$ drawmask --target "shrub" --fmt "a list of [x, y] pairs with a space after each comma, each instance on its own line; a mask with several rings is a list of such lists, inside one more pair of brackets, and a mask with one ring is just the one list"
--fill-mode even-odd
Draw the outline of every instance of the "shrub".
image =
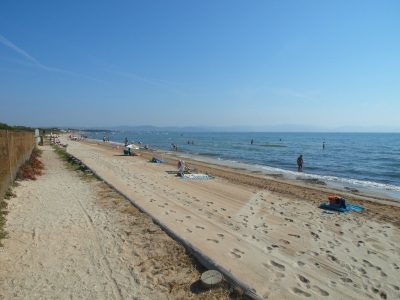
[[42, 171], [44, 167], [43, 163], [38, 159], [41, 155], [42, 151], [37, 149], [34, 149], [29, 160], [23, 165], [21, 167], [19, 170], [17, 175], [18, 179], [23, 180], [36, 180], [36, 176], [38, 175], [42, 175]]

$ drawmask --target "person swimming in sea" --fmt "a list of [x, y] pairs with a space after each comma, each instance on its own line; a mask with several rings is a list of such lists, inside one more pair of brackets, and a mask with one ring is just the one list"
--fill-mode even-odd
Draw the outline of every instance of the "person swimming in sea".
[[301, 172], [302, 171], [303, 161], [303, 156], [301, 155], [297, 158], [298, 172]]

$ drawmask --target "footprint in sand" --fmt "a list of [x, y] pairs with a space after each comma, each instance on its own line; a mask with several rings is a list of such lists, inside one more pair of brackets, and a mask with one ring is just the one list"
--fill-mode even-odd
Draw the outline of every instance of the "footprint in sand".
[[193, 218], [190, 216], [186, 216], [187, 219], [190, 220]]
[[246, 253], [236, 248], [234, 248], [233, 251], [238, 252], [242, 254]]
[[375, 266], [368, 261], [363, 259], [362, 261], [362, 265], [363, 264], [369, 267], [373, 267]]
[[313, 232], [310, 232], [313, 237], [314, 237], [315, 241], [319, 240], [319, 235]]
[[226, 211], [226, 209], [224, 208], [219, 208], [223, 211]]
[[387, 274], [382, 271], [381, 271], [377, 274], [382, 277], [387, 277]]
[[311, 289], [315, 292], [321, 296], [329, 296], [329, 293], [326, 291], [317, 286], [312, 286]]
[[201, 229], [204, 230], [205, 228], [200, 226], [196, 226], [197, 229]]
[[214, 239], [207, 239], [207, 241], [211, 241], [215, 243], [219, 243], [219, 241]]
[[305, 284], [309, 284], [310, 282], [310, 280], [309, 280], [305, 277], [299, 274], [297, 274], [297, 278], [301, 281], [301, 283]]
[[291, 243], [290, 242], [286, 240], [282, 239], [278, 240], [287, 245]]
[[183, 221], [184, 220], [176, 219], [174, 220], [177, 222], [178, 222], [182, 223]]
[[222, 234], [216, 234], [217, 237], [221, 239], [224, 239], [226, 237]]
[[383, 291], [381, 291], [373, 287], [370, 287], [371, 292], [375, 294], [379, 294], [380, 298], [383, 299], [387, 299], [387, 294]]
[[231, 251], [230, 253], [231, 255], [232, 256], [236, 258], [241, 258], [241, 255], [240, 255], [236, 253]]
[[270, 253], [275, 249], [269, 246], [266, 246], [267, 252]]
[[292, 236], [297, 238], [300, 238], [300, 235], [290, 234], [287, 235]]
[[394, 270], [398, 270], [400, 268], [396, 265], [398, 264], [392, 263], [391, 265]]
[[169, 211], [172, 213], [176, 213], [176, 211], [172, 210]]
[[334, 287], [338, 286], [336, 285], [338, 284], [334, 281], [330, 281], [329, 286]]
[[188, 229], [186, 229], [186, 232], [191, 233], [192, 233], [192, 230]]
[[347, 257], [353, 261], [353, 262], [357, 262], [358, 260], [355, 258], [351, 256], [349, 256]]
[[337, 263], [340, 264], [341, 262], [338, 258], [332, 255], [328, 255], [328, 258], [332, 261]]
[[301, 261], [296, 261], [298, 262], [294, 262], [293, 265], [295, 267], [301, 267], [305, 265], [305, 263]]
[[366, 270], [361, 267], [360, 268], [356, 268], [356, 270], [361, 276], [365, 276], [367, 274]]
[[294, 288], [290, 288], [290, 291], [295, 294], [298, 295], [306, 297], [311, 297], [311, 294], [308, 293], [296, 287], [292, 287]]
[[164, 206], [162, 205], [158, 205], [159, 207], [164, 208]]
[[274, 261], [275, 260], [269, 260], [271, 261], [267, 261], [267, 264], [263, 264], [263, 266], [268, 268], [269, 267], [273, 267], [281, 271], [285, 271], [285, 266], [281, 264]]

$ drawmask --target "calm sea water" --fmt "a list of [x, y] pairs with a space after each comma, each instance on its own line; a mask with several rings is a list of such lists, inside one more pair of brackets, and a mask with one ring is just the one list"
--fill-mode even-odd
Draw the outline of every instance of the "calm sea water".
[[[174, 153], [183, 156], [188, 156], [203, 160], [217, 160], [221, 162], [234, 164], [267, 172], [278, 173], [290, 176], [299, 176], [346, 184], [350, 186], [369, 187], [383, 190], [400, 192], [400, 133], [221, 133], [217, 133], [139, 132], [116, 132], [112, 133], [85, 134], [94, 139], [101, 140], [104, 135], [108, 136], [111, 142], [122, 144], [126, 137], [137, 144], [141, 142], [143, 147], [146, 143], [151, 148], [161, 151], [170, 151], [172, 142], [178, 146], [179, 151]], [[304, 158], [303, 172], [298, 174], [296, 160], [301, 153]], [[325, 149], [321, 146], [325, 141]]]

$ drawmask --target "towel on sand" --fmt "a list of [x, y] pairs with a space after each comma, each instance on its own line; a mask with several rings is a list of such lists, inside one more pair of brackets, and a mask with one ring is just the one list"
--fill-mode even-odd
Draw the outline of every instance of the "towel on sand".
[[330, 205], [323, 203], [321, 204], [320, 204], [319, 208], [339, 211], [345, 213], [352, 212], [356, 212], [364, 210], [364, 207], [350, 204], [346, 204], [346, 208], [343, 208]]
[[167, 161], [165, 160], [161, 160], [155, 157], [153, 157], [150, 161], [150, 162], [161, 163], [167, 163]]
[[184, 174], [184, 175], [180, 177], [183, 179], [210, 179], [213, 178], [209, 175], [205, 174]]

